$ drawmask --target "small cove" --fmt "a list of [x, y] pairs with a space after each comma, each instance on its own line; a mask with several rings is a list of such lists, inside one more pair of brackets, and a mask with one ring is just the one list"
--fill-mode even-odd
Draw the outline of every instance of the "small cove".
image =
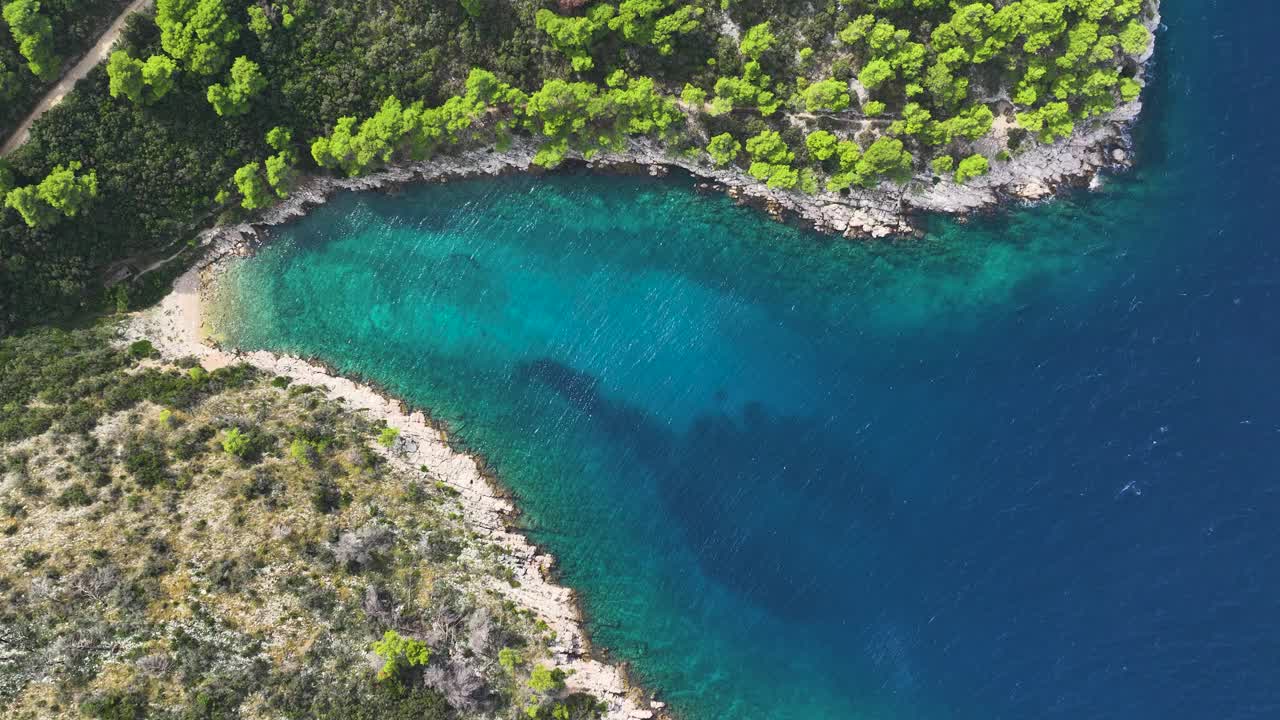
[[[921, 242], [850, 243], [781, 226], [679, 178], [513, 177], [411, 187], [399, 195], [345, 194], [287, 228], [255, 257], [231, 268], [211, 316], [230, 344], [315, 356], [433, 411], [517, 493], [531, 537], [557, 555], [567, 583], [580, 590], [594, 641], [625, 661], [688, 718], [1260, 717], [1274, 709], [1274, 585], [1249, 547], [1276, 547], [1265, 510], [1277, 507], [1276, 388], [1268, 379], [1280, 352], [1273, 312], [1280, 262], [1264, 241], [1264, 153], [1261, 109], [1226, 104], [1256, 118], [1217, 139], [1191, 106], [1256, 102], [1205, 83], [1202, 73], [1250, 64], [1225, 40], [1189, 36], [1200, 15], [1181, 7], [1171, 19], [1156, 102], [1161, 128], [1143, 141], [1144, 167], [1105, 192], [963, 223], [935, 219]], [[1210, 3], [1207, 18], [1224, 23], [1229, 10]]]

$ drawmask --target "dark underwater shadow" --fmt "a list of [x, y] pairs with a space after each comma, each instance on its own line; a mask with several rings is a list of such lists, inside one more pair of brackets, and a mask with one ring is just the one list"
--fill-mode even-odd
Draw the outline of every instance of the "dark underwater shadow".
[[542, 384], [590, 419], [591, 428], [607, 437], [613, 445], [639, 459], [644, 471], [653, 476], [670, 519], [677, 524], [707, 575], [779, 617], [803, 621], [838, 620], [866, 605], [840, 592], [858, 577], [870, 582], [875, 564], [860, 559], [871, 557], [902, 525], [889, 482], [866, 462], [867, 449], [857, 446], [843, 421], [776, 416], [757, 403], [744, 407], [739, 415], [709, 412], [696, 418], [687, 432], [676, 432], [638, 408], [605, 396], [596, 377], [548, 357], [519, 364], [514, 374], [517, 382]]

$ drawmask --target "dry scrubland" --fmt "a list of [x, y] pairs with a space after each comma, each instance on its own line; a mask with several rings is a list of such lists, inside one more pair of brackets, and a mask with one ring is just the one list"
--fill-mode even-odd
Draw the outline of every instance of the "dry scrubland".
[[407, 473], [388, 460], [395, 432], [350, 411], [315, 388], [267, 376], [243, 364], [207, 372], [193, 362], [164, 363], [146, 342], [118, 348], [108, 328], [74, 332], [44, 331], [0, 342], [1, 390], [0, 545], [0, 703], [6, 718], [255, 718], [597, 717], [604, 708], [593, 697], [570, 692], [553, 656], [555, 633], [500, 592], [516, 583], [517, 559], [466, 521], [457, 491], [434, 478], [430, 467]]

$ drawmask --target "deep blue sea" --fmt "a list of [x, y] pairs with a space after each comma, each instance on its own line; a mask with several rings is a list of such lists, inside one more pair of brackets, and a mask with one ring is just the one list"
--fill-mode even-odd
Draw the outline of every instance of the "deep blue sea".
[[559, 556], [565, 581], [580, 590], [594, 642], [631, 666], [688, 720], [811, 720], [819, 718], [1144, 720], [1280, 718], [1280, 267], [1274, 195], [1280, 187], [1278, 7], [1270, 2], [1169, 2], [1138, 142], [1140, 169], [1096, 192], [966, 223], [934, 218], [923, 240], [853, 243], [782, 226], [679, 178], [519, 177], [415, 187], [396, 195], [349, 194], [314, 212], [227, 276], [216, 328], [236, 345], [313, 355], [386, 386], [441, 419], [517, 493], [531, 536]]

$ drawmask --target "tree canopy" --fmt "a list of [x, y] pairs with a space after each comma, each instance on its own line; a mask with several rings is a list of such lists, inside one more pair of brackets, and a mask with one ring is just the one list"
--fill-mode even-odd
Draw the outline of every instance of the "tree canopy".
[[203, 75], [212, 75], [221, 71], [226, 65], [228, 57], [228, 47], [240, 37], [240, 27], [232, 21], [222, 0], [156, 0], [155, 22], [161, 33], [162, 46], [169, 55], [183, 62], [190, 71]]
[[256, 63], [243, 56], [236, 59], [232, 66], [228, 83], [211, 85], [207, 92], [207, 99], [219, 116], [232, 117], [245, 114], [249, 108], [250, 100], [267, 87], [267, 81]]
[[40, 0], [12, 0], [3, 6], [2, 15], [22, 56], [26, 59], [29, 71], [40, 78], [48, 80], [55, 76], [59, 68], [59, 61], [53, 50], [53, 25], [46, 15], [42, 14]]

